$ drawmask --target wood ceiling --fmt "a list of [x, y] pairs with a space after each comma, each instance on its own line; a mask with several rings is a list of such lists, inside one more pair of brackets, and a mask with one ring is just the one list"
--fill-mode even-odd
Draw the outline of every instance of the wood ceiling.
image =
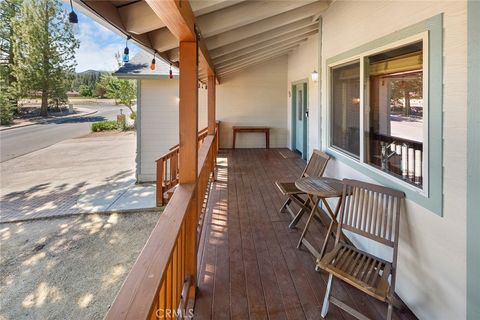
[[[197, 27], [204, 40], [218, 79], [225, 77], [254, 65], [287, 53], [302, 44], [310, 37], [318, 32], [318, 19], [321, 13], [328, 8], [329, 0], [320, 1], [306, 0], [268, 0], [262, 1], [240, 0], [190, 0], [190, 5], [194, 15]], [[90, 0], [75, 0], [75, 2], [105, 21], [112, 25], [124, 34], [129, 35], [143, 48], [150, 51], [157, 50], [161, 58], [178, 66], [179, 54], [179, 41], [168, 29], [149, 4], [153, 1], [137, 0], [112, 0], [108, 1]], [[207, 78], [207, 69], [200, 64], [199, 77], [204, 82]]]

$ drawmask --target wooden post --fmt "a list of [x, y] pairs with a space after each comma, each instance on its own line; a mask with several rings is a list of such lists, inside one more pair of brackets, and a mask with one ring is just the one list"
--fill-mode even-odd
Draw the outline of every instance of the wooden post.
[[[198, 131], [198, 72], [196, 43], [191, 41], [180, 41], [180, 71], [179, 92], [180, 96], [179, 109], [179, 139], [180, 143], [179, 158], [179, 184], [197, 184], [198, 158], [198, 141], [197, 137]], [[189, 291], [189, 298], [194, 299], [196, 293], [197, 253], [197, 203], [199, 200], [195, 190], [195, 195], [190, 204], [186, 219], [186, 237], [185, 270], [187, 274], [191, 276], [191, 287]]]
[[208, 78], [208, 134], [212, 136], [215, 132], [216, 122], [216, 86], [215, 75], [210, 75], [209, 73]]
[[196, 52], [196, 42], [180, 42], [180, 71], [179, 92], [180, 96], [179, 109], [180, 158], [179, 165], [180, 169], [179, 180], [180, 183], [195, 183], [197, 178], [197, 169], [198, 143], [197, 139], [198, 129], [198, 90], [197, 86], [198, 80], [198, 70]]

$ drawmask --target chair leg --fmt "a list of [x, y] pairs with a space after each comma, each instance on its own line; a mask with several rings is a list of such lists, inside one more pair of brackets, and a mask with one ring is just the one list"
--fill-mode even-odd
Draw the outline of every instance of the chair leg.
[[387, 320], [391, 320], [392, 319], [393, 305], [390, 303], [388, 303], [387, 316]]
[[325, 318], [328, 312], [330, 300], [330, 298], [333, 282], [333, 275], [331, 274], [329, 274], [328, 283], [327, 281], [327, 286], [326, 290], [322, 307], [321, 312], [322, 319], [323, 318]]
[[302, 246], [302, 241], [304, 237], [305, 239], [305, 234], [307, 233], [308, 227], [309, 227], [313, 217], [315, 214], [316, 209], [320, 200], [321, 199], [317, 199], [314, 204], [311, 211], [309, 216], [308, 217], [307, 222], [305, 225], [305, 229], [304, 227], [301, 236], [300, 234], [300, 238], [298, 241], [297, 247], [299, 250]]
[[290, 204], [292, 200], [289, 197], [289, 200], [288, 198], [280, 209], [279, 211], [282, 213], [285, 213], [285, 210], [289, 204]]
[[309, 211], [307, 209], [310, 201], [308, 198], [304, 201], [303, 205], [289, 225], [290, 230], [291, 229], [295, 228], [298, 223], [305, 212]]

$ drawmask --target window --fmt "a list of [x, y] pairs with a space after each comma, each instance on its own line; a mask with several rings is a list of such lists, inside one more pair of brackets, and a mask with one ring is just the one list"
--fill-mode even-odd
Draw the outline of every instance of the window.
[[[424, 118], [426, 107], [424, 96], [424, 73], [423, 52], [424, 42], [423, 38], [403, 45], [362, 54], [353, 61], [330, 67], [330, 146], [372, 168], [417, 188], [423, 190], [423, 176], [426, 154], [424, 148], [427, 130]], [[365, 88], [362, 94], [361, 88]]]
[[331, 111], [332, 116], [331, 131], [331, 145], [344, 151], [358, 158], [360, 155], [360, 111], [359, 107], [360, 99], [360, 62], [356, 62], [350, 64], [338, 67], [332, 69], [331, 76], [332, 74]]
[[[443, 216], [443, 111], [443, 67], [444, 55], [443, 14], [438, 14], [373, 40], [326, 58], [325, 83], [327, 87], [325, 106], [322, 110], [322, 141], [326, 141], [326, 151], [339, 162], [356, 171], [361, 175], [373, 180], [383, 185], [403, 191], [409, 200], [440, 216]], [[346, 117], [359, 117], [358, 136], [351, 135], [354, 142], [338, 141], [341, 136], [346, 139], [346, 133], [338, 127], [339, 114], [345, 110], [334, 110], [338, 104], [334, 92], [339, 88], [333, 76], [337, 69], [359, 63], [359, 98], [358, 111], [351, 110], [353, 115], [342, 115]], [[404, 166], [407, 170], [405, 177], [402, 171], [402, 149], [405, 143], [406, 147]], [[384, 154], [389, 155], [388, 160], [382, 167], [382, 142]], [[359, 152], [355, 152], [350, 148], [354, 143], [358, 143]], [[404, 98], [406, 89], [409, 98]], [[395, 155], [391, 155], [393, 150], [395, 144]], [[342, 173], [349, 174], [341, 168]], [[413, 161], [407, 161], [413, 157]]]
[[423, 80], [422, 41], [367, 57], [368, 64], [369, 100], [369, 109], [365, 111], [365, 118], [368, 125], [365, 129], [367, 133], [366, 150], [366, 162], [371, 165], [418, 187], [422, 187], [422, 161], [424, 133], [423, 110], [424, 106], [423, 99]]
[[299, 90], [297, 96], [298, 100], [297, 105], [298, 121], [302, 121], [303, 119], [303, 95], [302, 90]]

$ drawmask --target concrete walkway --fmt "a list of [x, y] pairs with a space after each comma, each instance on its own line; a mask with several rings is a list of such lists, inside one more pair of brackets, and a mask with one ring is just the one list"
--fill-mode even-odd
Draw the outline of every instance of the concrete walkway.
[[134, 173], [135, 163], [135, 132], [122, 133], [107, 133], [93, 134], [79, 138], [66, 140], [51, 146], [5, 162], [1, 164], [0, 222], [18, 221], [55, 216], [62, 216], [80, 213], [86, 213], [144, 208], [151, 208], [155, 206], [155, 185], [136, 185]]

